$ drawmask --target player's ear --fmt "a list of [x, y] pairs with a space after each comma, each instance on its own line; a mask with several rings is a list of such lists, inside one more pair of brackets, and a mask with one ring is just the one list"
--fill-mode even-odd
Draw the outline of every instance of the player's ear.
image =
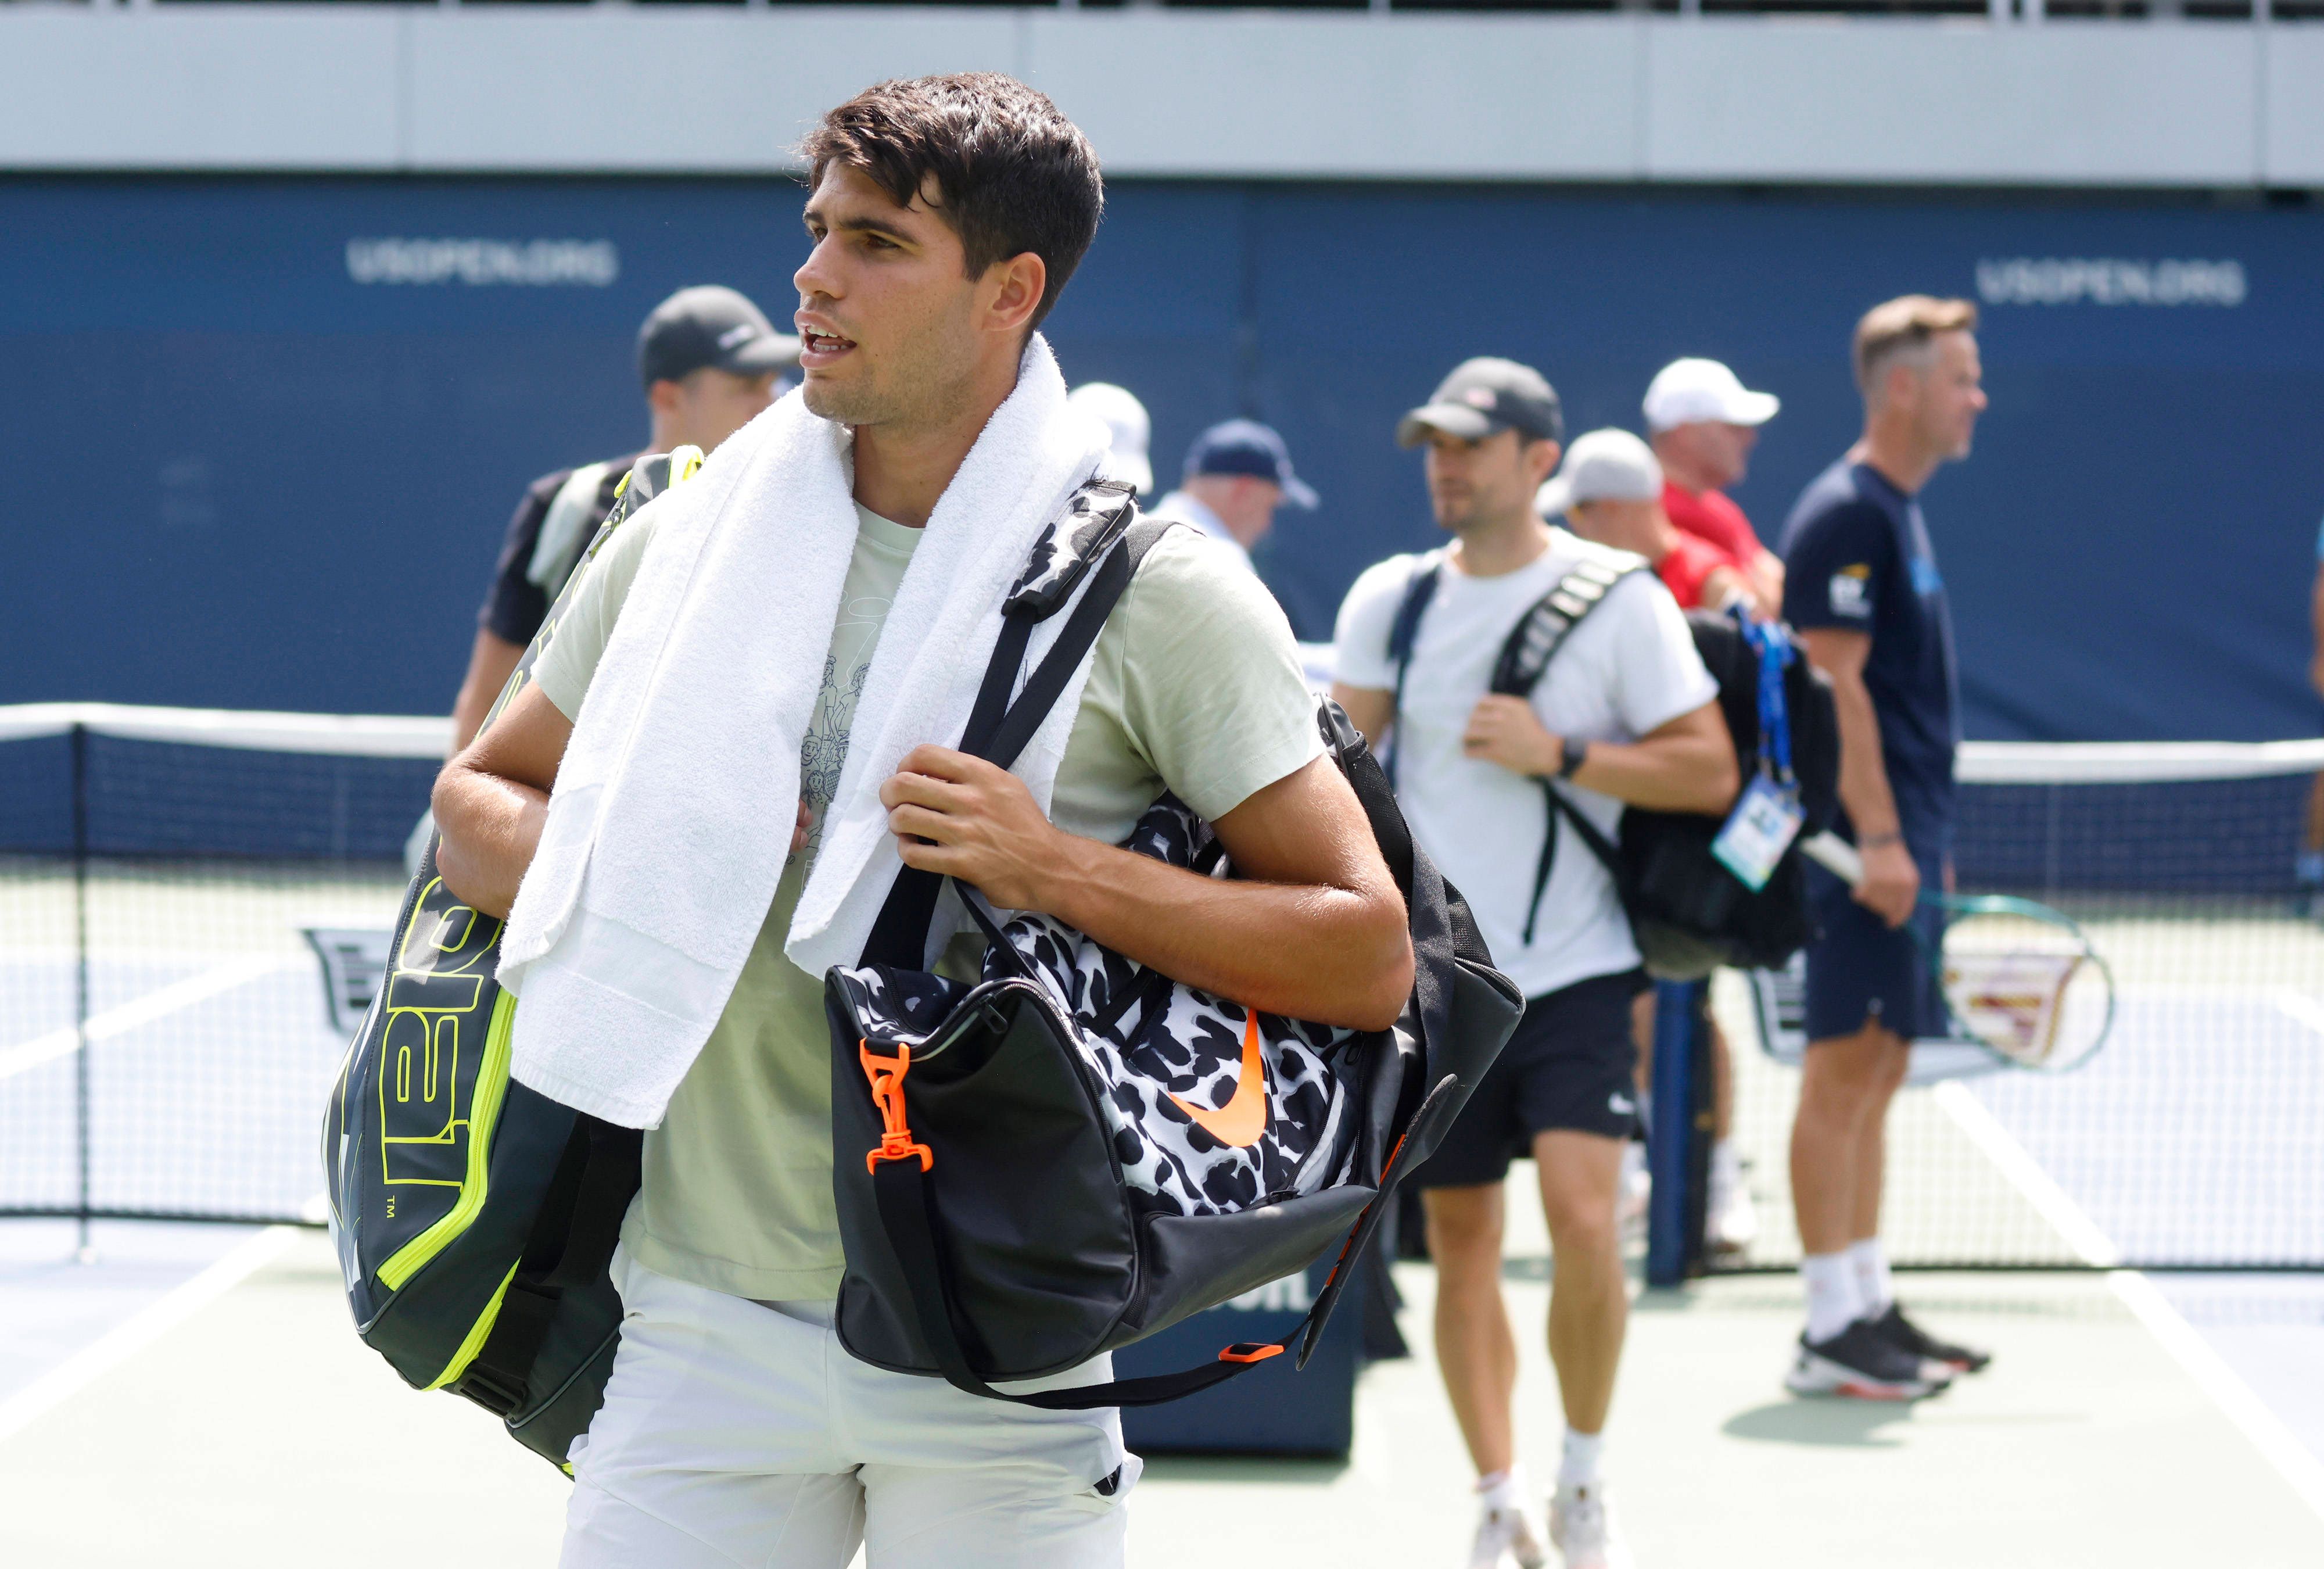
[[1554, 440], [1543, 439], [1526, 443], [1525, 452], [1527, 476], [1536, 489], [1555, 469], [1562, 454], [1561, 445]]
[[1038, 254], [1029, 251], [994, 263], [984, 279], [991, 290], [987, 312], [987, 325], [992, 331], [1025, 333], [1038, 309], [1046, 289], [1046, 263]]

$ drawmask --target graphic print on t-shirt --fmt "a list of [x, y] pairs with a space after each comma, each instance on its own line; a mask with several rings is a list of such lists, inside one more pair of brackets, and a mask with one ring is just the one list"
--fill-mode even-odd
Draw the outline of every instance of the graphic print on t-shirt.
[[884, 623], [919, 535], [858, 507], [859, 540], [848, 570], [815, 708], [800, 748], [800, 795], [810, 814], [807, 843], [792, 860], [803, 857], [809, 869], [819, 848], [826, 813], [843, 775], [853, 722]]

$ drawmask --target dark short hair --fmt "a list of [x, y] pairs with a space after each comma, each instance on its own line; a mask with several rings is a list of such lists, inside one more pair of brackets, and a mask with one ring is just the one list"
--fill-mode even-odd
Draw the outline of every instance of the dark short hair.
[[1855, 328], [1853, 346], [1854, 368], [1860, 392], [1868, 398], [1877, 395], [1878, 380], [1889, 365], [1899, 360], [1926, 365], [1926, 347], [1936, 335], [1951, 331], [1975, 331], [1979, 318], [1976, 306], [1969, 300], [1914, 294], [1887, 300], [1868, 311]]
[[799, 146], [816, 184], [835, 162], [861, 170], [901, 206], [908, 206], [932, 176], [940, 199], [936, 208], [963, 243], [966, 274], [976, 278], [997, 262], [1030, 251], [1045, 263], [1047, 283], [1031, 326], [1045, 318], [1093, 239], [1103, 205], [1102, 182], [1096, 156], [1080, 130], [1043, 94], [1004, 74], [978, 72], [881, 81], [829, 111]]

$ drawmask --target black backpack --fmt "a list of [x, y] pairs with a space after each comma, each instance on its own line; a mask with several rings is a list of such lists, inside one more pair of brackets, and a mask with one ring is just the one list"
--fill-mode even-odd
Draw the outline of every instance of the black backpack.
[[[1662, 979], [1697, 980], [1720, 965], [1780, 969], [1811, 937], [1801, 842], [1830, 826], [1838, 811], [1839, 731], [1829, 680], [1809, 665], [1791, 629], [1777, 624], [1772, 632], [1790, 652], [1781, 686], [1796, 783], [1806, 822], [1763, 889], [1752, 891], [1711, 854], [1725, 817], [1626, 808], [1614, 843], [1548, 778], [1538, 780], [1545, 797], [1545, 830], [1523, 935], [1528, 944], [1554, 862], [1562, 821], [1607, 868], [1629, 919], [1646, 969]], [[1646, 565], [1592, 558], [1582, 562], [1528, 611], [1503, 642], [1490, 680], [1491, 692], [1528, 697], [1563, 641], [1621, 579]], [[1760, 771], [1760, 656], [1737, 620], [1721, 613], [1696, 610], [1685, 614], [1698, 653], [1719, 686], [1719, 699], [1745, 780]], [[1418, 625], [1437, 585], [1441, 566], [1431, 561], [1415, 572], [1392, 624], [1388, 651], [1397, 667], [1397, 709]]]
[[[924, 955], [941, 881], [908, 868], [899, 877], [860, 966], [831, 970], [825, 989], [833, 1045], [834, 1184], [846, 1265], [835, 1322], [843, 1344], [858, 1359], [899, 1372], [940, 1376], [963, 1391], [1056, 1410], [1149, 1405], [1196, 1393], [1283, 1352], [1300, 1337], [1303, 1365], [1378, 1226], [1393, 1207], [1379, 1201], [1431, 1151], [1515, 1026], [1524, 1000], [1491, 963], [1462, 900], [1413, 843], [1381, 771], [1344, 715], [1326, 698], [1317, 716], [1327, 748], [1354, 790], [1406, 902], [1416, 962], [1415, 991], [1397, 1028], [1369, 1033], [1263, 1015], [1148, 971], [1048, 917], [1028, 912], [1002, 925], [970, 889], [959, 892], [988, 938], [981, 978], [973, 983], [928, 973]], [[1008, 767], [1060, 694], [1162, 523], [1137, 523], [1126, 497], [1108, 532], [1075, 540], [1074, 556], [1097, 564], [1089, 589], [1045, 658], [1010, 699], [1032, 622], [1049, 610], [1013, 599], [961, 749]], [[1225, 1346], [1214, 1361], [1177, 1372], [1023, 1396], [991, 1386], [1064, 1371], [1309, 1264], [1339, 1242], [1340, 1257], [1306, 1318], [1274, 1343]], [[1167, 795], [1141, 818], [1126, 847], [1213, 876], [1226, 871], [1209, 826]]]
[[[1620, 823], [1618, 851], [1610, 860], [1603, 835], [1567, 808], [1579, 835], [1614, 872], [1648, 969], [1665, 979], [1697, 980], [1719, 966], [1782, 969], [1812, 936], [1802, 842], [1831, 826], [1838, 813], [1839, 741], [1836, 711], [1828, 678], [1812, 668], [1788, 626], [1775, 623], [1763, 629], [1790, 651], [1783, 672], [1782, 704], [1803, 826], [1762, 889], [1751, 891], [1712, 855], [1711, 845], [1724, 824], [1724, 817], [1627, 808]], [[1747, 781], [1768, 767], [1761, 753], [1760, 654], [1732, 615], [1695, 609], [1685, 613], [1697, 651], [1720, 687], [1719, 703], [1736, 749], [1739, 777]]]

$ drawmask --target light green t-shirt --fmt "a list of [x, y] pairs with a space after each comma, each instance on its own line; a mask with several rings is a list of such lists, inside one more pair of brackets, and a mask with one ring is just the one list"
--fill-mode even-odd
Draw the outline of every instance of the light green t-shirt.
[[[623, 1225], [622, 1241], [646, 1268], [719, 1291], [762, 1300], [829, 1299], [844, 1269], [831, 1185], [829, 1046], [821, 982], [787, 959], [782, 948], [844, 759], [855, 707], [884, 620], [921, 533], [858, 508], [859, 532], [816, 708], [802, 751], [802, 790], [813, 812], [807, 847], [787, 863], [761, 932], [723, 1014], [644, 1146], [642, 1188]], [[1213, 819], [1323, 752], [1291, 629], [1259, 579], [1214, 543], [1180, 528], [1156, 543], [1103, 629], [1053, 790], [1052, 819], [1066, 832], [1117, 843], [1166, 789]], [[534, 674], [545, 697], [568, 718], [575, 717], [656, 525], [651, 505], [625, 523], [590, 564]]]

